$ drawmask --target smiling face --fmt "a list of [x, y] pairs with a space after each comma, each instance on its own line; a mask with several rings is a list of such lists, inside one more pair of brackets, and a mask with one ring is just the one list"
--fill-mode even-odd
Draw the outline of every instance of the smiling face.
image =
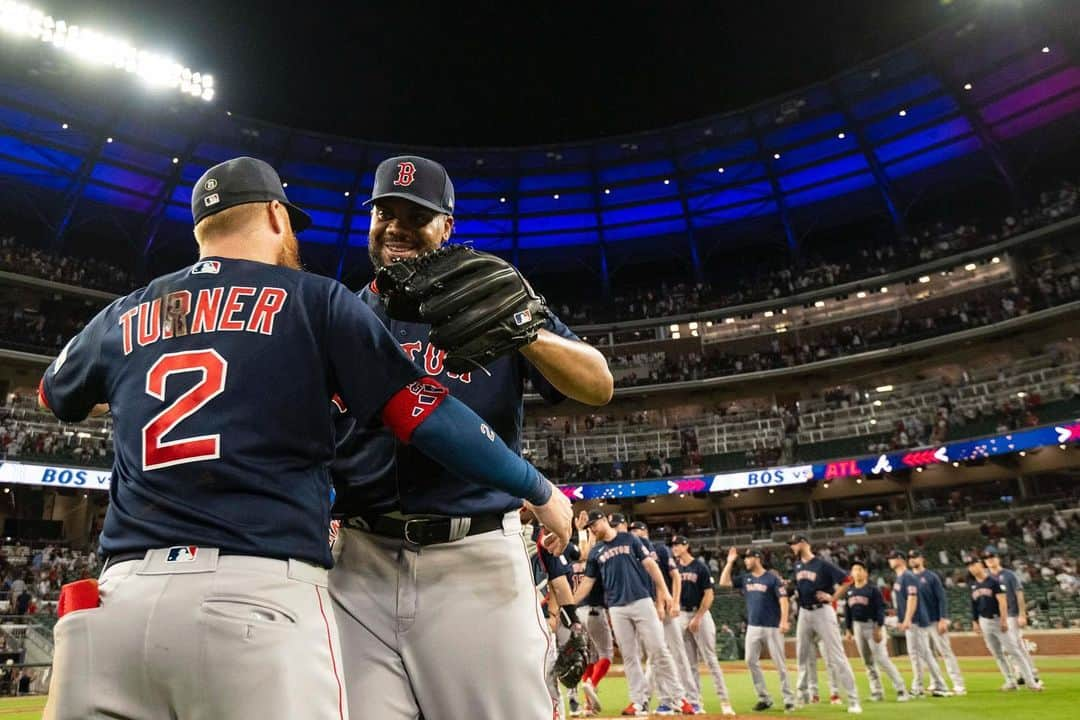
[[374, 267], [378, 268], [399, 260], [416, 256], [438, 248], [450, 238], [454, 224], [453, 217], [435, 212], [407, 199], [395, 197], [384, 197], [373, 203], [369, 233], [369, 256]]

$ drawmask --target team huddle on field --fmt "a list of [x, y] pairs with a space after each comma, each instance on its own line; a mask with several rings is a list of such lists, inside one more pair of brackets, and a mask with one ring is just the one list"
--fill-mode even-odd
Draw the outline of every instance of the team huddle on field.
[[[853, 669], [842, 644], [844, 635], [853, 641], [867, 673], [872, 702], [886, 700], [883, 675], [891, 685], [898, 703], [924, 696], [947, 697], [967, 694], [962, 672], [949, 640], [950, 607], [941, 578], [926, 566], [921, 550], [892, 551], [887, 555], [894, 577], [891, 590], [897, 629], [905, 641], [913, 672], [910, 687], [889, 656], [886, 617], [889, 604], [879, 587], [871, 582], [865, 561], [855, 557], [846, 571], [814, 553], [806, 536], [795, 534], [787, 542], [795, 560], [790, 580], [767, 568], [762, 550], [730, 548], [717, 585], [742, 591], [746, 606], [745, 659], [758, 700], [752, 710], [765, 711], [775, 706], [760, 660], [767, 652], [776, 670], [785, 712], [820, 701], [817, 666], [819, 651], [826, 663], [830, 702], [842, 705], [846, 695], [848, 713], [863, 713]], [[625, 716], [705, 714], [699, 664], [705, 662], [723, 715], [735, 715], [716, 653], [716, 629], [710, 610], [714, 600], [714, 579], [707, 565], [692, 555], [687, 537], [673, 535], [670, 548], [649, 541], [647, 525], [596, 510], [578, 517], [578, 541], [558, 558], [540, 548], [536, 555], [536, 576], [563, 645], [579, 630], [588, 636], [588, 663], [568, 696], [571, 716], [597, 716], [602, 710], [596, 689], [610, 668], [617, 643], [629, 688], [629, 704], [620, 713]], [[1037, 693], [1044, 689], [1021, 633], [1027, 622], [1022, 585], [1016, 574], [1002, 567], [997, 551], [988, 548], [970, 559], [972, 620], [1004, 677], [1003, 691], [1015, 691], [1020, 684]], [[795, 622], [798, 674], [793, 683], [786, 666], [783, 637]], [[843, 628], [836, 611], [844, 603]], [[935, 655], [945, 663], [944, 674]]]

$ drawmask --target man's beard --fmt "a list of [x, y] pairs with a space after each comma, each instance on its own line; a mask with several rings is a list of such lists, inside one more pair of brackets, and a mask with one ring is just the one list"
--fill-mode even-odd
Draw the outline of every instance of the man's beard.
[[[385, 233], [376, 240], [369, 237], [368, 250], [369, 259], [374, 269], [377, 270], [383, 267], [385, 263], [382, 256], [386, 248], [386, 235]], [[415, 247], [414, 254], [418, 256], [436, 249], [441, 246], [441, 242], [435, 244], [430, 246], [424, 246], [424, 240], [420, 239], [415, 242]], [[396, 258], [390, 261], [395, 262], [399, 258]]]
[[298, 241], [295, 233], [290, 233], [283, 241], [278, 255], [277, 264], [291, 269], [300, 270], [304, 269], [300, 258]]

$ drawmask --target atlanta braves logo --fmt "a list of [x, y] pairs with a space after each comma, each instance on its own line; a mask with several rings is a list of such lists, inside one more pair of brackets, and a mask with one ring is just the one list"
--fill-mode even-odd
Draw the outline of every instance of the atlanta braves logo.
[[392, 185], [404, 187], [410, 186], [415, 180], [416, 167], [413, 162], [405, 161], [398, 164], [398, 175]]

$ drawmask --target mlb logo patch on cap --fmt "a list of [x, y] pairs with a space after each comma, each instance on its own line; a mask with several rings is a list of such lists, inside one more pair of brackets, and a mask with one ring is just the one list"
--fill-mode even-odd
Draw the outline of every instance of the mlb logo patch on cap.
[[513, 319], [516, 325], [520, 326], [529, 323], [532, 319], [531, 311], [527, 310], [524, 310], [514, 314]]
[[166, 562], [171, 563], [191, 562], [195, 561], [198, 551], [198, 546], [175, 546], [169, 548]]
[[213, 260], [205, 260], [197, 263], [192, 267], [190, 274], [194, 275], [199, 274], [219, 274], [221, 265], [219, 261]]

